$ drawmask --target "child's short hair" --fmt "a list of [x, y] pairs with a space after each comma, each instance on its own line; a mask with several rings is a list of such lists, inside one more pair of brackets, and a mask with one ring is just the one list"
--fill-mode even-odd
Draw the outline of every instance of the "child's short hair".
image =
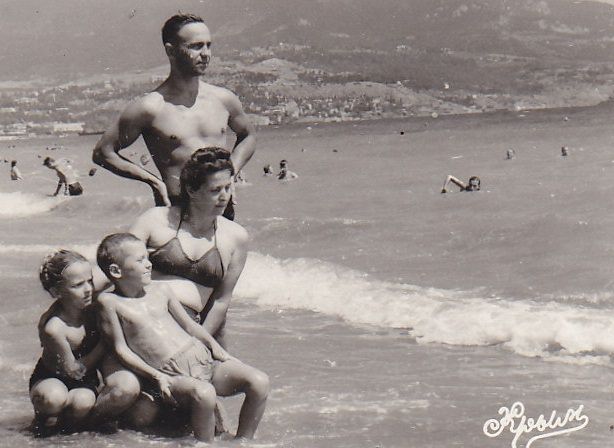
[[63, 273], [67, 267], [76, 262], [87, 262], [87, 259], [78, 253], [70, 250], [60, 249], [48, 255], [43, 260], [39, 272], [39, 277], [42, 285], [45, 290], [49, 291], [54, 287], [61, 283], [63, 279]]
[[105, 237], [100, 244], [97, 250], [97, 263], [106, 276], [109, 277], [109, 268], [111, 264], [118, 264], [121, 260], [123, 254], [121, 250], [122, 246], [127, 242], [141, 242], [141, 240], [131, 233], [115, 233], [117, 234], [112, 234]]

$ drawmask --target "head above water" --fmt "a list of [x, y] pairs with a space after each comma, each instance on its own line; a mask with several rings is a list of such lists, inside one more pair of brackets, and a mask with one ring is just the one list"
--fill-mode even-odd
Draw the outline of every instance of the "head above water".
[[62, 249], [47, 255], [43, 260], [39, 272], [39, 278], [44, 289], [50, 292], [54, 288], [58, 286], [64, 279], [63, 275], [65, 270], [71, 265], [76, 262], [83, 262], [87, 263], [87, 259], [77, 252]]
[[99, 245], [97, 251], [97, 263], [101, 269], [109, 279], [113, 279], [110, 275], [110, 268], [112, 264], [121, 265], [126, 256], [126, 255], [123, 249], [126, 243], [137, 242], [141, 243], [142, 241], [134, 235], [130, 233], [117, 233], [106, 236]]
[[479, 177], [477, 176], [472, 176], [471, 178], [470, 176], [468, 183], [469, 189], [474, 190], [480, 190], [481, 186], [481, 181]]
[[206, 184], [210, 176], [220, 171], [229, 170], [231, 177], [235, 174], [233, 165], [230, 158], [231, 154], [228, 150], [218, 147], [207, 147], [196, 150], [183, 167], [180, 177], [180, 182], [182, 202], [186, 205], [189, 198], [188, 192], [196, 192], [202, 185]]
[[177, 41], [177, 36], [181, 28], [189, 24], [194, 23], [203, 23], [204, 25], [204, 20], [200, 17], [196, 15], [192, 14], [185, 14], [181, 13], [173, 16], [167, 20], [163, 26], [162, 31], [162, 38], [163, 44], [168, 44], [166, 43], [175, 44]]

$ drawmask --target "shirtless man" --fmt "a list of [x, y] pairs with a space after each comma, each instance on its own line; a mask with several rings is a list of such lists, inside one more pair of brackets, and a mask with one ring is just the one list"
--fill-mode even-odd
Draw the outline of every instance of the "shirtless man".
[[[93, 161], [116, 174], [144, 182], [152, 188], [156, 205], [176, 205], [179, 201], [180, 193], [179, 178], [182, 167], [196, 149], [209, 146], [226, 147], [227, 126], [237, 135], [231, 158], [235, 173], [239, 172], [255, 152], [255, 139], [253, 130], [237, 96], [226, 89], [205, 83], [200, 78], [204, 73], [211, 59], [211, 34], [200, 17], [187, 14], [178, 14], [167, 20], [162, 30], [162, 39], [170, 64], [170, 73], [166, 80], [153, 91], [131, 102], [121, 114], [117, 122], [111, 126], [96, 145], [93, 154]], [[162, 179], [121, 155], [120, 151], [131, 145], [142, 136]], [[231, 220], [234, 213], [230, 202], [224, 215]]]

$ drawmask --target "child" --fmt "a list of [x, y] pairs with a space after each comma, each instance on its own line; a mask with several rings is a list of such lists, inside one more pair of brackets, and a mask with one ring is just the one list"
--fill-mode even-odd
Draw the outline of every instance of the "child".
[[95, 318], [91, 310], [93, 288], [91, 264], [82, 256], [72, 251], [60, 250], [45, 258], [40, 269], [40, 280], [44, 289], [56, 299], [56, 303], [40, 326], [40, 335], [43, 352], [29, 381], [30, 396], [36, 415], [36, 422], [41, 433], [68, 425], [72, 427], [81, 424], [94, 406], [99, 382], [95, 367], [105, 351], [96, 330]]
[[145, 379], [152, 380], [166, 402], [189, 410], [191, 426], [198, 440], [209, 441], [213, 440], [215, 423], [214, 412], [216, 394], [227, 396], [243, 392], [246, 396], [240, 415], [236, 438], [252, 438], [264, 411], [269, 388], [269, 380], [265, 374], [231, 357], [206, 330], [190, 318], [168, 285], [151, 281], [151, 266], [145, 244], [132, 234], [122, 233], [107, 236], [99, 246], [97, 256], [98, 264], [114, 285], [114, 291], [99, 295], [101, 329], [123, 364]]
[[53, 196], [57, 196], [64, 185], [64, 195], [77, 196], [83, 194], [83, 189], [78, 180], [78, 176], [68, 159], [62, 158], [57, 161], [50, 157], [46, 157], [43, 162], [43, 165], [51, 169], [55, 170], [58, 177], [58, 184]]

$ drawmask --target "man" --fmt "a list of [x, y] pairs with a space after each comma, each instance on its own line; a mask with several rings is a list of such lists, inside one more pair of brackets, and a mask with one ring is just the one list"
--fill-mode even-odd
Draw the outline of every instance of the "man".
[[[227, 126], [235, 132], [236, 138], [231, 159], [237, 174], [255, 152], [255, 139], [253, 130], [237, 96], [227, 89], [204, 83], [200, 78], [204, 73], [211, 59], [211, 34], [201, 18], [190, 14], [180, 14], [172, 17], [163, 25], [162, 39], [170, 65], [170, 73], [166, 80], [153, 91], [131, 102], [121, 114], [117, 122], [108, 129], [96, 146], [93, 153], [93, 161], [118, 175], [145, 182], [152, 188], [156, 205], [176, 205], [180, 198], [179, 175], [184, 164], [196, 149], [209, 146], [225, 147]], [[161, 179], [121, 155], [120, 151], [131, 145], [141, 135], [161, 175]], [[233, 220], [234, 211], [230, 202], [224, 216]]]
[[57, 196], [62, 188], [62, 185], [64, 188], [64, 195], [77, 196], [83, 194], [83, 189], [78, 180], [78, 175], [72, 167], [70, 160], [62, 158], [57, 161], [50, 157], [46, 157], [43, 162], [44, 166], [55, 171], [58, 177], [58, 182], [56, 190], [52, 196]]

